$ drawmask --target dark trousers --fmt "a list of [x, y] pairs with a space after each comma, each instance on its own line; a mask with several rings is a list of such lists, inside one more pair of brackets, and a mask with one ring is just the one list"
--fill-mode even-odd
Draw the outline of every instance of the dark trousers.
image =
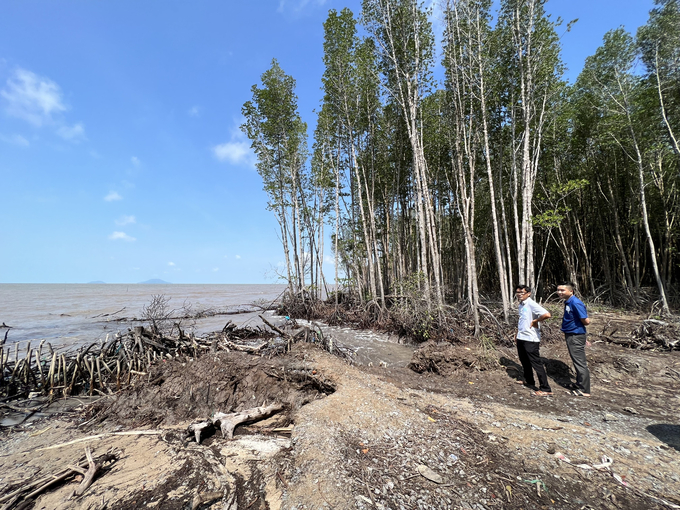
[[590, 394], [590, 376], [587, 364], [585, 352], [586, 336], [585, 334], [573, 334], [565, 333], [565, 338], [570, 356], [574, 365], [577, 377], [576, 385], [582, 392]]
[[517, 348], [519, 357], [523, 368], [526, 385], [535, 386], [535, 381], [533, 371], [537, 374], [539, 382], [539, 390], [547, 392], [552, 392], [549, 385], [546, 371], [540, 358], [539, 350], [540, 342], [524, 341], [517, 338]]

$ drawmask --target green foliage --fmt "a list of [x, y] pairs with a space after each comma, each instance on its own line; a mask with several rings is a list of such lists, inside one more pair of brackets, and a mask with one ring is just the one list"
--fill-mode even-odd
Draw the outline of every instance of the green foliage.
[[251, 141], [251, 146], [257, 157], [257, 169], [263, 180], [264, 188], [269, 197], [269, 208], [274, 208], [288, 205], [290, 189], [295, 185], [295, 174], [302, 166], [306, 158], [306, 135], [307, 125], [301, 119], [297, 111], [297, 97], [294, 92], [295, 80], [281, 69], [275, 58], [270, 68], [261, 76], [262, 88], [252, 85], [252, 100], [246, 102], [241, 109], [246, 120], [241, 128]]

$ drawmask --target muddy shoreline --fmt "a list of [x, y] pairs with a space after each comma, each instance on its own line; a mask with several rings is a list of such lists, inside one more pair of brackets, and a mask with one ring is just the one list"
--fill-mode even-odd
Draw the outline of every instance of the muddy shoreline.
[[[474, 342], [455, 344], [424, 344], [412, 359], [430, 359], [439, 370], [417, 373], [401, 363], [352, 365], [310, 344], [296, 344], [290, 353], [270, 359], [241, 352], [207, 353], [193, 360], [165, 360], [125, 391], [18, 426], [0, 430], [0, 497], [17, 487], [80, 461], [87, 445], [96, 456], [113, 451], [118, 459], [105, 467], [82, 497], [71, 496], [79, 481], [77, 476], [29, 501], [24, 508], [209, 508], [213, 509], [420, 508], [672, 508], [680, 502], [680, 352], [643, 352], [607, 342], [597, 336], [613, 318], [595, 313], [588, 357], [593, 377], [593, 396], [587, 399], [570, 395], [564, 387], [573, 379], [566, 347], [557, 340], [541, 348], [555, 396], [541, 399], [514, 383], [519, 365], [513, 349], [502, 347], [481, 354]], [[186, 426], [215, 412], [236, 411], [277, 401], [284, 404], [284, 410], [266, 419], [238, 426], [234, 440], [226, 440], [217, 431], [199, 444], [186, 439]], [[640, 318], [622, 316], [619, 336]], [[406, 347], [387, 341], [378, 345], [389, 362], [389, 346]], [[145, 430], [153, 434], [123, 435], [118, 434]]]

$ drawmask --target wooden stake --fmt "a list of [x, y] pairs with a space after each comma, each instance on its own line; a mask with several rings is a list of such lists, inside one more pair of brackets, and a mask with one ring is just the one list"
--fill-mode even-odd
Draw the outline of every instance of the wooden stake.
[[[19, 361], [15, 359], [15, 363], [14, 366], [10, 380], [10, 384], [12, 384], [17, 373], [18, 369], [21, 365]], [[20, 374], [20, 369], [19, 372]]]
[[30, 340], [27, 344], [25, 359], [24, 363], [25, 375], [24, 373], [25, 384], [28, 385], [29, 381], [29, 376], [31, 360], [32, 359], [31, 352], [31, 344]]
[[89, 395], [91, 396], [93, 395], [94, 387], [94, 363], [92, 359], [92, 357], [88, 357], [86, 363], [87, 367], [89, 371], [90, 379], [90, 384]]
[[78, 373], [80, 370], [80, 358], [81, 354], [78, 354], [76, 358], [75, 364], [71, 381], [71, 383], [68, 389], [68, 393], [71, 394], [75, 385], [76, 377]]
[[113, 372], [111, 368], [108, 365], [104, 358], [100, 355], [100, 358], [102, 366], [106, 369], [109, 374], [112, 374]]
[[65, 356], [63, 353], [61, 356], [61, 361], [63, 377], [63, 385], [66, 386], [67, 384], [67, 368], [66, 363]]
[[51, 348], [50, 344], [48, 342], [48, 346], [49, 346], [52, 353], [52, 357], [48, 378], [50, 385], [51, 389], [54, 385], [55, 365], [56, 363], [57, 355]]
[[30, 348], [30, 342], [29, 344], [29, 349], [27, 350], [26, 357], [24, 362], [25, 378], [25, 384], [28, 385], [29, 383], [29, 377], [33, 375], [31, 369], [32, 352], [34, 352]]
[[44, 389], [45, 385], [45, 380], [40, 358], [40, 347], [35, 353], [37, 367], [40, 375], [41, 383], [42, 388]]
[[101, 364], [100, 362], [101, 354], [96, 360], [97, 373], [100, 387], [105, 387], [101, 374]]
[[[56, 371], [56, 380], [57, 386], [60, 386], [61, 370], [61, 358], [57, 358]], [[54, 356], [56, 357], [57, 355], [55, 352]]]
[[117, 391], [120, 391], [120, 378], [121, 366], [119, 358], [117, 361], [116, 359], [116, 368], [117, 370], [116, 375], [116, 379]]

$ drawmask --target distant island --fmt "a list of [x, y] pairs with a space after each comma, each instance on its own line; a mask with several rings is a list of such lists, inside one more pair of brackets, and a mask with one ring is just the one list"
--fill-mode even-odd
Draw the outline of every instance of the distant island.
[[104, 284], [107, 282], [101, 281], [92, 281], [88, 282], [88, 284]]
[[171, 282], [169, 282], [159, 279], [151, 279], [141, 282], [138, 283], [141, 284], [171, 284]]

